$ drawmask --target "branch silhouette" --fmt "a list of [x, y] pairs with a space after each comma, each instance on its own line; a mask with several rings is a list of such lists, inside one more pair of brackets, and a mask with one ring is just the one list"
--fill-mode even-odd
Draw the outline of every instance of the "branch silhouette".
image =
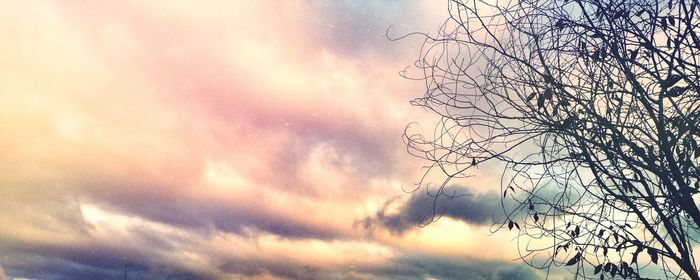
[[697, 1], [683, 0], [527, 0], [511, 1], [451, 0], [448, 6], [449, 17], [435, 35], [423, 34], [425, 40], [414, 67], [420, 69], [425, 86], [425, 95], [410, 102], [436, 114], [440, 119], [432, 135], [413, 133], [411, 125], [405, 130], [404, 141], [411, 154], [430, 163], [416, 186], [426, 186], [426, 174], [437, 171], [445, 177], [438, 193], [451, 181], [469, 177], [471, 170], [486, 162], [499, 162], [503, 167], [500, 190], [505, 219], [494, 225], [493, 231], [506, 228], [517, 233], [521, 258], [529, 264], [542, 269], [564, 267], [581, 279], [616, 278], [643, 279], [662, 273], [667, 278], [700, 279], [693, 249], [698, 245], [700, 213], [695, 197], [700, 191], [699, 147], [700, 93], [698, 61], [700, 57], [700, 13]]

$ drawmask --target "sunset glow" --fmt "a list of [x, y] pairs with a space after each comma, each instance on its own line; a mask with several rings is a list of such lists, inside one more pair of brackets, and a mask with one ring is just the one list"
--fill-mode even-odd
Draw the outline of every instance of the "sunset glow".
[[[9, 1], [3, 3], [0, 52], [0, 163], [0, 279], [122, 279], [126, 269], [131, 279], [510, 279], [510, 274], [539, 279], [541, 274], [517, 262], [517, 247], [508, 231], [491, 234], [489, 213], [454, 215], [422, 228], [404, 213], [426, 193], [424, 189], [406, 193], [422, 175], [424, 163], [408, 154], [401, 137], [406, 125], [417, 121], [416, 130], [431, 131], [436, 117], [408, 103], [423, 94], [423, 84], [400, 77], [399, 72], [415, 62], [422, 40], [418, 35], [394, 42], [385, 38], [386, 29], [394, 37], [416, 31], [433, 32], [446, 16], [443, 2], [351, 1], [105, 1]], [[475, 195], [469, 205], [483, 210], [497, 203], [499, 174], [486, 166], [462, 183]]]

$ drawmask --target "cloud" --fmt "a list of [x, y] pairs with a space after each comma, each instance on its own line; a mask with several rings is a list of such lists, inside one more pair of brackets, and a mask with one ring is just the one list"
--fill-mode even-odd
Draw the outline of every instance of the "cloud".
[[[396, 256], [382, 263], [360, 263], [352, 265], [332, 266], [311, 263], [301, 264], [278, 259], [231, 258], [223, 261], [217, 260], [217, 272], [213, 274], [182, 271], [174, 263], [170, 266], [149, 267], [131, 264], [127, 268], [130, 277], [147, 280], [164, 279], [188, 280], [193, 279], [228, 279], [233, 277], [251, 279], [318, 279], [322, 280], [341, 279], [403, 279], [412, 280], [435, 279], [450, 280], [463, 279], [486, 280], [539, 280], [543, 278], [530, 267], [503, 261], [486, 261], [472, 258], [439, 256], [419, 254]], [[35, 255], [18, 256], [23, 265], [16, 266], [15, 270], [20, 272], [13, 276], [34, 279], [74, 279], [78, 280], [89, 279], [111, 279], [123, 277], [125, 267], [123, 264], [111, 266], [95, 266], [69, 260]]]
[[[7, 261], [4, 265], [10, 269], [12, 276], [33, 279], [111, 279], [122, 275], [125, 264], [129, 266], [130, 274], [137, 275], [141, 279], [224, 279], [240, 275], [251, 277], [274, 275], [287, 278], [297, 279], [314, 271], [331, 271], [349, 264], [368, 265], [374, 263], [383, 263], [393, 255], [393, 250], [380, 244], [351, 240], [339, 240], [327, 241], [316, 238], [292, 239], [285, 235], [262, 233], [243, 235], [221, 231], [207, 233], [144, 219], [143, 217], [114, 212], [91, 205], [82, 205], [82, 211], [90, 228], [70, 234], [63, 230], [60, 235], [35, 232], [33, 236], [26, 235], [18, 238], [0, 236], [0, 246]], [[15, 233], [11, 231], [5, 231], [2, 235]]]
[[[7, 225], [0, 234], [3, 262], [9, 276], [40, 279], [121, 279], [125, 264], [138, 279], [217, 279], [272, 276], [280, 278], [353, 279], [406, 276], [405, 270], [421, 275], [450, 276], [402, 257], [400, 251], [429, 246], [405, 241], [365, 239], [364, 231], [353, 229], [353, 221], [379, 209], [385, 199], [400, 192], [398, 185], [413, 178], [411, 172], [420, 168], [404, 151], [400, 136], [406, 121], [415, 120], [406, 100], [416, 90], [395, 73], [412, 60], [397, 58], [415, 50], [386, 41], [383, 34], [387, 25], [398, 22], [397, 30], [412, 31], [410, 24], [423, 25], [425, 7], [370, 1], [370, 5], [329, 2], [283, 2], [271, 4], [255, 1], [220, 1], [198, 6], [186, 1], [158, 2], [95, 2], [47, 3], [13, 2], [0, 12], [7, 24], [0, 32], [13, 43], [0, 45], [0, 58], [8, 65], [0, 78], [0, 117], [0, 172], [0, 224]], [[395, 213], [385, 208], [372, 220], [397, 232], [406, 231], [432, 210], [429, 198], [415, 195]], [[440, 201], [447, 216], [478, 224], [488, 222], [495, 199], [489, 194]], [[462, 265], [437, 256], [433, 268], [446, 261], [445, 269], [458, 269]], [[428, 257], [415, 257], [415, 262], [428, 262]]]
[[213, 279], [211, 272], [205, 266], [197, 267], [188, 257], [198, 254], [186, 248], [202, 241], [200, 237], [187, 233], [178, 232], [173, 229], [138, 219], [109, 215], [99, 222], [90, 217], [91, 228], [84, 231], [70, 233], [62, 230], [60, 235], [53, 233], [48, 236], [35, 230], [35, 236], [10, 239], [2, 238], [0, 245], [6, 258], [5, 266], [11, 272], [11, 276], [30, 279], [107, 279], [122, 278], [126, 264], [131, 275], [138, 275], [140, 279], [161, 279], [165, 276], [174, 279]]
[[422, 254], [409, 254], [397, 256], [381, 263], [361, 263], [339, 266], [328, 266], [313, 264], [306, 264], [302, 265], [281, 260], [256, 260], [234, 259], [228, 261], [219, 266], [222, 271], [248, 277], [271, 276], [287, 279], [406, 279], [414, 279], [418, 280], [431, 279], [455, 280], [460, 279], [491, 280], [539, 280], [544, 278], [532, 268], [524, 265], [503, 261], [489, 261], [473, 258], [456, 256], [450, 257]]
[[388, 264], [384, 266], [371, 268], [367, 267], [354, 268], [352, 272], [344, 275], [353, 275], [358, 279], [400, 279], [415, 280], [431, 279], [454, 280], [458, 279], [491, 280], [509, 280], [513, 279], [524, 280], [539, 280], [544, 278], [533, 269], [524, 265], [501, 261], [486, 261], [474, 258], [458, 257], [449, 257], [429, 255], [411, 254], [395, 258]]
[[[73, 248], [42, 246], [36, 246], [28, 244], [13, 244], [9, 246], [5, 246], [7, 255], [11, 256], [12, 260], [8, 261], [6, 267], [10, 268], [11, 277], [29, 279], [109, 279], [122, 278], [124, 271], [124, 265], [129, 263], [125, 256], [103, 248]], [[144, 266], [135, 266], [131, 268], [144, 272], [149, 270]], [[144, 279], [154, 279], [150, 277]]]
[[412, 275], [418, 279], [434, 278], [447, 280], [460, 279], [508, 280], [510, 279], [531, 280], [542, 279], [531, 268], [521, 265], [506, 262], [486, 261], [475, 259], [457, 257], [453, 258], [422, 256], [408, 256], [396, 261], [399, 265], [400, 269], [397, 273], [403, 272]]
[[442, 216], [449, 217], [472, 224], [483, 225], [491, 223], [502, 213], [501, 200], [497, 194], [492, 192], [472, 195], [468, 188], [455, 186], [445, 187], [442, 193], [437, 195], [420, 192], [413, 193], [410, 199], [401, 205], [396, 210], [392, 211], [391, 207], [396, 205], [396, 201], [390, 200], [373, 217], [369, 217], [364, 220], [364, 227], [370, 229], [377, 224], [395, 233], [402, 233], [409, 229], [424, 225]]
[[112, 205], [110, 207], [135, 215], [182, 228], [207, 233], [213, 233], [218, 231], [242, 234], [253, 233], [259, 231], [271, 233], [286, 238], [304, 238], [327, 239], [342, 236], [343, 234], [331, 228], [322, 227], [295, 217], [287, 217], [283, 216], [284, 209], [270, 209], [262, 202], [252, 202], [251, 204], [259, 204], [258, 209], [248, 205], [228, 202], [223, 199], [214, 199], [200, 200], [175, 197], [164, 201], [162, 197], [156, 199], [145, 197], [130, 197], [127, 199], [103, 198]]

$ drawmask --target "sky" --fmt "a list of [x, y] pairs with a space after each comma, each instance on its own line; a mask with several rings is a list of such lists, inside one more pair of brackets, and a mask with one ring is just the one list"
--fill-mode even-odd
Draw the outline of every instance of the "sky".
[[384, 34], [396, 37], [413, 32], [435, 32], [446, 17], [446, 1], [211, 1], [1, 1], [0, 21], [0, 167], [0, 279], [121, 279], [126, 272], [130, 279], [543, 279], [543, 274], [517, 262], [518, 252], [513, 233], [489, 231], [500, 207], [497, 169], [481, 168], [472, 177], [449, 187], [472, 196], [441, 202], [447, 209], [441, 219], [423, 228], [417, 225], [431, 212], [433, 200], [422, 187], [411, 193], [425, 163], [409, 155], [401, 138], [405, 127], [430, 132], [438, 118], [408, 102], [423, 95], [423, 83], [403, 78], [398, 72], [421, 75], [413, 66], [423, 39], [417, 35], [393, 42]]

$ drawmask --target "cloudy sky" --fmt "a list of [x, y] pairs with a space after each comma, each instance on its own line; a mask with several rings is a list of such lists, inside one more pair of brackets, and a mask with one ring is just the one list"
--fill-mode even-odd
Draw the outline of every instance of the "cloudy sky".
[[542, 279], [542, 274], [518, 263], [514, 235], [508, 232], [490, 233], [489, 229], [500, 205], [497, 170], [482, 167], [473, 177], [450, 188], [474, 195], [447, 202], [444, 218], [421, 229], [417, 224], [432, 211], [432, 201], [423, 188], [406, 193], [421, 176], [424, 163], [408, 155], [401, 137], [406, 124], [417, 122], [415, 129], [429, 131], [437, 118], [408, 104], [411, 99], [422, 96], [422, 82], [403, 79], [398, 73], [417, 59], [422, 38], [415, 36], [394, 42], [385, 37], [386, 28], [395, 37], [415, 31], [434, 32], [447, 15], [444, 1], [244, 1], [35, 1], [1, 1], [0, 18], [0, 160], [0, 279], [120, 279], [126, 271], [134, 279]]

